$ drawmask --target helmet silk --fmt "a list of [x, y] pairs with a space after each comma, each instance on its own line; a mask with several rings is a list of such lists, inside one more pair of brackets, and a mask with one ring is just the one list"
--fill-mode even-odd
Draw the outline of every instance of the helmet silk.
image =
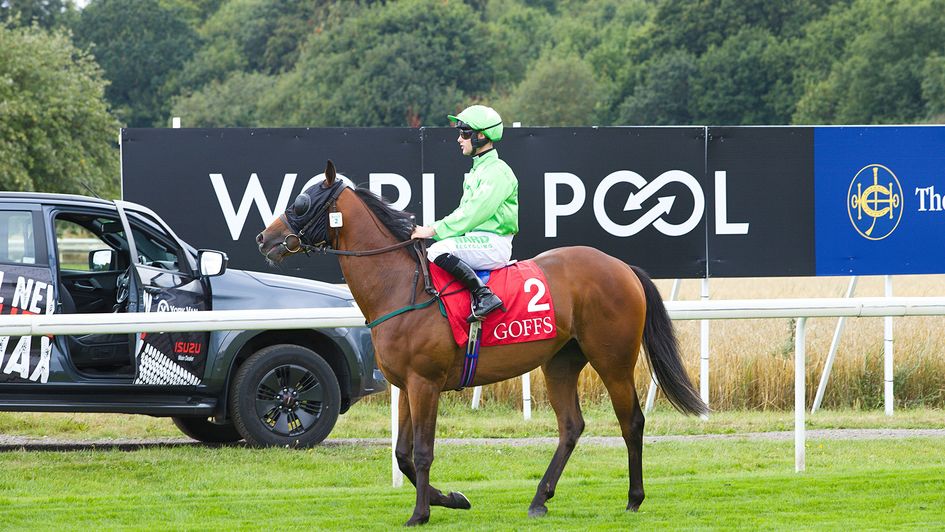
[[465, 109], [457, 115], [447, 115], [451, 121], [464, 123], [474, 130], [482, 132], [487, 139], [494, 142], [501, 140], [503, 132], [503, 126], [501, 117], [493, 108], [481, 105], [474, 105]]

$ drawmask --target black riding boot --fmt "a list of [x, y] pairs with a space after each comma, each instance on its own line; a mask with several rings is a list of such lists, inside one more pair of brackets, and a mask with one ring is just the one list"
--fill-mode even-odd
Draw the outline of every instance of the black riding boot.
[[484, 285], [473, 269], [460, 259], [450, 254], [443, 254], [435, 258], [434, 263], [448, 272], [471, 291], [473, 301], [472, 306], [472, 314], [467, 318], [467, 322], [471, 322], [484, 319], [485, 315], [503, 306], [501, 299], [488, 287]]

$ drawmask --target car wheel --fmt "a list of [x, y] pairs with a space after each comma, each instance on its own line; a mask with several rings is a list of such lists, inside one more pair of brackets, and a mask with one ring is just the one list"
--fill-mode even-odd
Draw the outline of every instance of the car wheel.
[[196, 440], [207, 443], [230, 443], [239, 441], [244, 438], [235, 427], [231, 420], [223, 424], [218, 424], [211, 421], [206, 417], [173, 417], [173, 422], [184, 434]]
[[278, 345], [265, 348], [251, 356], [239, 369], [233, 382], [230, 395], [231, 413], [235, 426], [249, 444], [256, 446], [284, 446], [305, 448], [318, 444], [328, 436], [337, 421], [340, 409], [340, 389], [334, 373], [326, 361], [311, 350], [296, 345]]

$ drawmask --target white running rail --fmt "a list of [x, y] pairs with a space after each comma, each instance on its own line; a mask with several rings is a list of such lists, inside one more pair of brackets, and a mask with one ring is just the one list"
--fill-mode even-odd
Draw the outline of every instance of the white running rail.
[[[269, 310], [207, 311], [172, 313], [20, 315], [0, 316], [0, 335], [14, 336], [101, 333], [118, 333], [286, 328], [319, 328], [364, 326], [364, 317], [356, 307]], [[806, 412], [805, 367], [805, 353], [806, 317], [891, 317], [945, 315], [945, 297], [871, 297], [866, 298], [768, 299], [700, 301], [668, 301], [664, 303], [673, 320], [689, 320], [783, 318], [798, 318], [795, 348], [795, 471], [805, 471], [805, 416]], [[397, 402], [392, 400], [392, 421], [397, 418]], [[393, 463], [395, 486], [399, 472]], [[887, 383], [887, 395], [892, 393], [891, 387]]]

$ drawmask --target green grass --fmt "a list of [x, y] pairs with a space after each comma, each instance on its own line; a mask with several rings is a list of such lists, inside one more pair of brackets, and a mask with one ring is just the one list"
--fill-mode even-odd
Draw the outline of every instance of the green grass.
[[[499, 405], [489, 405], [473, 411], [468, 403], [448, 400], [441, 404], [437, 422], [438, 434], [444, 437], [529, 437], [557, 435], [557, 425], [551, 408], [536, 408], [530, 421], [524, 421], [521, 410]], [[794, 429], [794, 411], [733, 411], [712, 413], [708, 420], [683, 415], [671, 409], [655, 409], [646, 416], [645, 435], [700, 434], [726, 434], [752, 432], [790, 431]], [[891, 418], [880, 411], [843, 410], [837, 411], [819, 411], [815, 414], [806, 416], [808, 429], [847, 428], [945, 428], [945, 411], [938, 409], [899, 409]], [[342, 416], [331, 438], [382, 437], [389, 435], [390, 415], [389, 406], [378, 401], [354, 406], [349, 412]], [[620, 436], [619, 426], [610, 404], [598, 402], [581, 406], [587, 426], [583, 435], [598, 436]]]
[[[794, 474], [792, 443], [740, 440], [648, 443], [643, 456], [647, 498], [639, 514], [626, 513], [626, 457], [624, 449], [578, 445], [544, 519], [527, 519], [526, 509], [552, 452], [551, 446], [439, 446], [432, 476], [437, 487], [464, 491], [474, 506], [466, 512], [433, 508], [431, 522], [434, 529], [481, 530], [542, 528], [547, 530], [655, 528], [749, 529], [846, 528], [852, 529], [937, 528], [945, 524], [945, 507], [941, 504], [945, 483], [945, 439], [916, 439], [893, 441], [811, 441], [808, 445], [808, 473]], [[60, 530], [136, 529], [161, 530], [265, 529], [309, 530], [314, 529], [383, 530], [399, 527], [411, 514], [414, 497], [413, 488], [390, 489], [390, 451], [383, 446], [331, 445], [305, 451], [187, 446], [133, 451], [97, 450], [66, 452], [16, 451], [0, 453], [0, 528]]]
[[[182, 437], [169, 419], [140, 416], [105, 414], [0, 413], [0, 434], [36, 437], [51, 437], [77, 440], [90, 439]], [[557, 432], [554, 416], [549, 407], [534, 408], [532, 421], [524, 422], [520, 410], [492, 404], [473, 411], [467, 403], [445, 397], [438, 418], [438, 434], [443, 437], [522, 437], [555, 436]], [[672, 410], [658, 409], [647, 415], [645, 435], [692, 434], [722, 434], [793, 430], [793, 411], [742, 411], [713, 413], [707, 421], [681, 415]], [[814, 415], [807, 414], [808, 429], [834, 428], [945, 428], [945, 411], [938, 409], [899, 409], [891, 418], [876, 410], [866, 411], [858, 410], [820, 411]], [[381, 438], [390, 436], [390, 407], [379, 399], [354, 405], [349, 412], [341, 416], [330, 438]], [[585, 435], [600, 436], [618, 436], [619, 430], [612, 408], [607, 403], [591, 403], [582, 407], [587, 424]]]
[[[432, 475], [436, 487], [463, 491], [474, 504], [468, 513], [434, 508], [431, 522], [436, 529], [625, 529], [629, 528], [740, 529], [855, 528], [861, 529], [938, 528], [945, 526], [945, 438], [915, 438], [899, 440], [808, 440], [806, 474], [793, 473], [793, 441], [721, 440], [665, 441], [646, 444], [644, 459], [647, 498], [639, 514], [625, 513], [627, 482], [625, 449], [579, 444], [543, 520], [527, 519], [527, 507], [553, 451], [553, 446], [439, 445]], [[413, 487], [390, 489], [390, 449], [381, 445], [329, 444], [309, 450], [218, 448], [190, 445], [123, 451], [103, 448], [66, 452], [13, 450], [0, 453], [0, 529], [88, 530], [93, 529], [201, 530], [220, 529], [337, 529], [382, 530], [400, 526], [411, 514], [414, 497]], [[71, 439], [182, 437], [168, 419], [124, 415], [0, 413], [0, 434]], [[515, 437], [556, 435], [553, 414], [546, 408], [536, 408], [531, 422], [523, 422], [519, 410], [487, 404], [478, 411], [447, 396], [441, 407], [438, 429], [440, 437]], [[793, 429], [792, 412], [719, 412], [704, 421], [659, 409], [648, 416], [646, 434], [738, 433]], [[942, 428], [942, 410], [900, 410], [891, 418], [877, 411], [822, 411], [809, 418], [808, 428]], [[340, 421], [330, 438], [388, 437], [388, 404], [375, 399], [354, 406]], [[593, 403], [584, 407], [588, 435], [618, 435], [613, 413], [607, 404]]]

